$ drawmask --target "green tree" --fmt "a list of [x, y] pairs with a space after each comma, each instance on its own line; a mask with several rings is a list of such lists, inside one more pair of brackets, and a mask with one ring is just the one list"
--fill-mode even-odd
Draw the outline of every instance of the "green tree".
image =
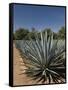
[[37, 32], [35, 28], [33, 26], [30, 33], [29, 31], [28, 37], [33, 39], [34, 40], [35, 40], [35, 36]]
[[65, 39], [65, 27], [61, 27], [61, 28], [58, 33], [58, 35], [59, 39]]
[[58, 36], [56, 32], [53, 32], [53, 37], [54, 39], [58, 39]]
[[14, 36], [16, 40], [27, 39], [27, 34], [28, 36], [29, 30], [27, 29], [21, 28], [17, 30], [16, 31], [14, 35]]

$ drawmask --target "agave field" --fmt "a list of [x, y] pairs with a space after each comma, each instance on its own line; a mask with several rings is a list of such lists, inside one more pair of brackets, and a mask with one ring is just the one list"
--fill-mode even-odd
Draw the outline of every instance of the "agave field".
[[51, 33], [51, 34], [48, 38], [47, 36], [47, 32], [45, 32], [44, 36], [42, 32], [40, 32], [40, 38], [39, 40], [38, 35], [36, 35], [35, 40], [32, 40], [30, 37], [30, 40], [16, 40], [14, 41], [15, 43], [16, 48], [20, 51], [22, 59], [24, 55], [25, 59], [26, 58], [24, 61], [26, 68], [24, 74], [25, 74], [30, 78], [33, 80], [37, 81], [35, 82], [40, 82], [40, 81], [44, 84], [46, 82], [48, 83], [46, 84], [57, 83], [63, 83], [65, 82], [66, 74], [65, 76], [66, 71], [65, 73], [66, 70], [65, 51], [65, 40], [60, 40], [56, 39], [58, 40], [53, 39], [53, 33]]

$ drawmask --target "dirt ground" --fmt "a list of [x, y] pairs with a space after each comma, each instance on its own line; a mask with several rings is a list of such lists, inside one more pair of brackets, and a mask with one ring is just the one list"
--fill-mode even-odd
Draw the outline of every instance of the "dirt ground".
[[19, 85], [27, 85], [38, 84], [42, 84], [40, 83], [41, 82], [37, 83], [34, 81], [29, 79], [29, 77], [28, 77], [24, 74], [20, 74], [23, 73], [25, 68], [26, 68], [23, 62], [23, 59], [22, 59], [18, 50], [18, 49], [15, 48], [15, 45], [13, 45], [13, 56], [14, 54], [13, 59], [13, 69], [14, 67], [13, 72], [13, 78], [14, 76], [13, 80], [13, 84], [14, 86]]

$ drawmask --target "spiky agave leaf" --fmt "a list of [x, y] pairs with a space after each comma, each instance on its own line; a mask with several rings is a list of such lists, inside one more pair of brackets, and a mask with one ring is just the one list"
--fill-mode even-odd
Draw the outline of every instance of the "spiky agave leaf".
[[40, 34], [41, 40], [39, 39], [37, 35], [36, 36], [36, 40], [33, 41], [32, 39], [29, 41], [25, 41], [25, 43], [23, 47], [21, 49], [25, 56], [26, 57], [29, 59], [24, 61], [27, 65], [26, 64], [27, 69], [26, 70], [26, 74], [34, 80], [38, 81], [37, 82], [41, 81], [43, 83], [47, 82], [47, 84], [50, 83], [58, 83], [65, 82], [65, 63], [64, 65], [65, 59], [65, 48], [64, 44], [60, 43], [60, 41], [58, 40], [54, 40], [53, 37], [53, 32], [49, 37], [48, 39], [47, 37], [47, 33], [46, 31], [44, 35], [42, 32]]

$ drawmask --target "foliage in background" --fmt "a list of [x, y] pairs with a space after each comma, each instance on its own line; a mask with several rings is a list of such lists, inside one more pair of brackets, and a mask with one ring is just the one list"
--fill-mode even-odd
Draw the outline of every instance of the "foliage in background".
[[[23, 39], [28, 40], [29, 40], [31, 36], [32, 39], [35, 39], [35, 35], [37, 32], [40, 40], [40, 31], [36, 30], [33, 26], [32, 31], [31, 31], [27, 29], [21, 28], [17, 30], [13, 33], [13, 39], [16, 40], [23, 40], [21, 39], [25, 40]], [[60, 39], [65, 39], [65, 27], [61, 27], [61, 28], [57, 33], [53, 32], [54, 39], [57, 39], [57, 37]], [[46, 30], [47, 32], [48, 38], [49, 36], [52, 31], [50, 28], [47, 28], [41, 31], [44, 33]]]
[[15, 31], [17, 32], [14, 33], [14, 37], [16, 41], [17, 40], [28, 39], [27, 37], [26, 37], [29, 32], [29, 30], [22, 28], [19, 29]]
[[60, 39], [65, 39], [65, 28], [63, 27], [62, 26], [58, 33], [59, 40]]

